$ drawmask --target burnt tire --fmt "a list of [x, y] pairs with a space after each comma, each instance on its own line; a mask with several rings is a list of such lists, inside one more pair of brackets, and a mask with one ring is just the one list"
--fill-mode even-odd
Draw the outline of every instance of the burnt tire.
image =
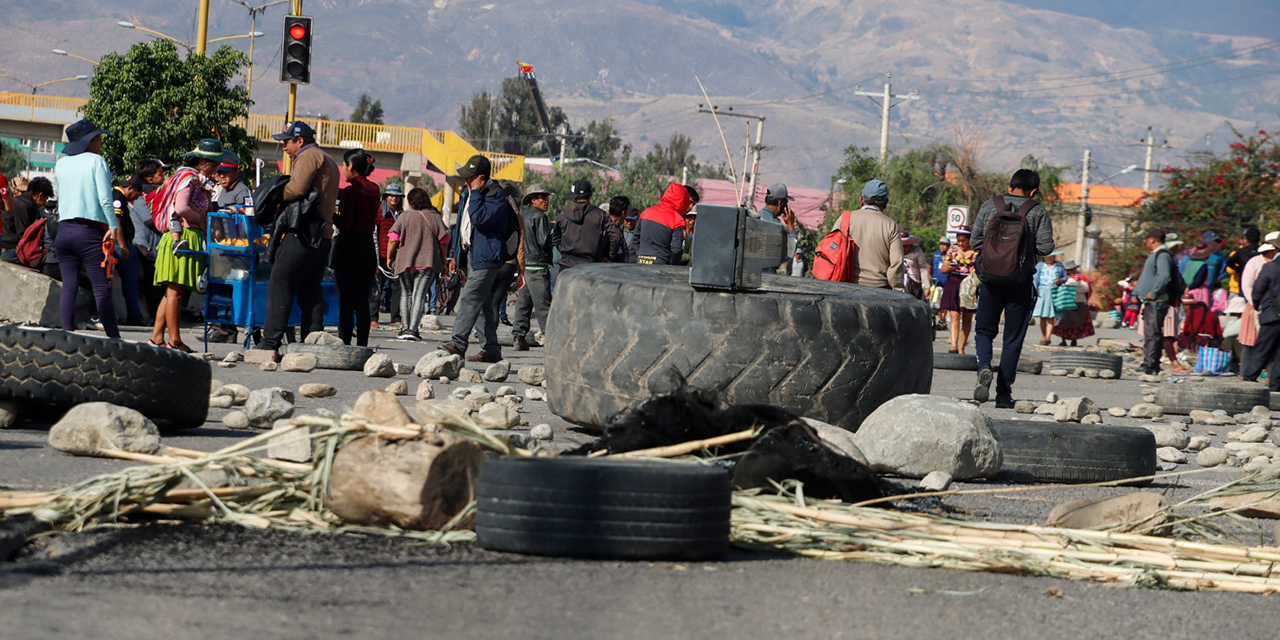
[[57, 330], [40, 330], [9, 325], [0, 327], [0, 398], [38, 407], [47, 407], [63, 412], [79, 404], [90, 402], [104, 402], [135, 409], [156, 423], [164, 431], [202, 426], [207, 418], [209, 391], [212, 374], [210, 364], [203, 359], [176, 351], [143, 344]]
[[943, 353], [933, 353], [933, 369], [968, 371], [977, 371], [977, 359], [975, 355], [971, 354]]
[[729, 404], [765, 403], [854, 431], [867, 415], [894, 396], [929, 392], [933, 374], [932, 309], [907, 295], [855, 285], [765, 274], [760, 291], [739, 293], [696, 291], [688, 283], [688, 270], [680, 267], [598, 264], [562, 271], [551, 311], [546, 346], [548, 401], [552, 412], [582, 426], [601, 428], [616, 414], [649, 397], [668, 393], [683, 385], [713, 392]]
[[1193, 410], [1203, 410], [1212, 411], [1221, 409], [1233, 414], [1249, 412], [1255, 406], [1270, 406], [1271, 394], [1266, 386], [1257, 383], [1237, 382], [1208, 382], [1163, 387], [1157, 390], [1155, 404], [1160, 405], [1167, 414], [1187, 415]]
[[284, 347], [283, 352], [287, 354], [311, 354], [317, 357], [317, 369], [344, 370], [362, 370], [365, 363], [375, 353], [373, 348], [347, 345], [328, 345], [297, 343], [291, 343]]
[[487, 460], [481, 467], [477, 485], [477, 508], [475, 526], [479, 545], [492, 550], [547, 556], [641, 560], [700, 560], [716, 558], [728, 550], [731, 489], [729, 472], [719, 467], [632, 460], [600, 460], [561, 456], [557, 458], [498, 458]]
[[1152, 476], [1157, 470], [1156, 444], [1153, 433], [1141, 427], [1103, 427], [1029, 421], [991, 421], [992, 433], [1001, 444], [1003, 456], [1001, 475], [1028, 476], [1038, 482], [1074, 484], [1112, 481]]
[[1070, 372], [1079, 368], [1101, 370], [1109, 370], [1115, 373], [1116, 378], [1120, 378], [1122, 374], [1123, 359], [1120, 355], [1082, 351], [1057, 354], [1051, 357], [1048, 363], [1049, 370], [1066, 370]]

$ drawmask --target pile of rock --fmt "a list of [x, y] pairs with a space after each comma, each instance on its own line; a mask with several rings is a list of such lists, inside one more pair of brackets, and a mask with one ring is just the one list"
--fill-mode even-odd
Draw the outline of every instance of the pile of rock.
[[1054, 376], [1072, 378], [1112, 379], [1117, 377], [1115, 372], [1109, 369], [1095, 369], [1089, 368], [1077, 367], [1073, 369], [1053, 369], [1049, 371], [1050, 376]]
[[1102, 424], [1101, 412], [1094, 401], [1086, 397], [1077, 397], [1061, 398], [1056, 394], [1051, 393], [1043, 404], [1032, 401], [1020, 401], [1015, 404], [1015, 411], [1022, 414], [1029, 414], [1051, 416], [1058, 422], [1072, 422], [1084, 424]]

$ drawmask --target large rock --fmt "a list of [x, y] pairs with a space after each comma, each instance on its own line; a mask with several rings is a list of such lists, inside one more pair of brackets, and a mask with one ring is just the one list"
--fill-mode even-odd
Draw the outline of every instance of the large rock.
[[430, 380], [422, 380], [419, 384], [416, 392], [415, 399], [421, 401], [434, 399], [435, 395], [434, 388]]
[[383, 378], [388, 378], [396, 376], [396, 366], [389, 355], [376, 353], [365, 362], [363, 369], [364, 375], [368, 377]]
[[1203, 450], [1198, 453], [1196, 458], [1197, 464], [1203, 467], [1217, 467], [1227, 462], [1228, 454], [1226, 450], [1218, 447], [1211, 447]]
[[69, 411], [50, 429], [48, 443], [54, 449], [75, 455], [100, 456], [103, 451], [123, 451], [147, 454], [155, 454], [160, 448], [160, 433], [155, 424], [138, 411], [103, 402], [93, 402], [77, 405]]
[[507, 429], [520, 425], [520, 420], [518, 412], [515, 408], [494, 402], [490, 402], [479, 409], [475, 417], [476, 422], [481, 426], [492, 429]]
[[895, 398], [884, 404], [867, 417], [855, 435], [854, 442], [866, 457], [872, 470], [914, 478], [922, 478], [934, 471], [944, 471], [959, 480], [994, 476], [1002, 465], [1002, 453], [999, 443], [991, 432], [989, 419], [976, 407], [940, 397], [925, 395], [907, 395]]
[[1139, 492], [1099, 499], [1087, 499], [1075, 500], [1059, 504], [1048, 514], [1047, 526], [1077, 529], [1089, 529], [1101, 527], [1122, 531], [1149, 530], [1162, 524], [1168, 517], [1160, 513], [1169, 506], [1168, 500], [1159, 494], [1151, 492]]
[[1155, 437], [1155, 442], [1157, 447], [1173, 447], [1179, 449], [1183, 449], [1187, 447], [1189, 443], [1189, 435], [1182, 430], [1174, 426], [1166, 424], [1156, 423], [1142, 426], [1152, 432]]
[[483, 373], [483, 380], [490, 382], [504, 382], [509, 375], [511, 366], [509, 361], [503, 360], [489, 365]]
[[1087, 415], [1100, 415], [1097, 404], [1092, 400], [1086, 397], [1073, 397], [1069, 398], [1065, 398], [1060, 402], [1067, 407], [1069, 421], [1075, 422], [1079, 422]]
[[[61, 283], [39, 272], [0, 261], [0, 320], [16, 323], [30, 323], [48, 327], [61, 327], [60, 305]], [[77, 323], [88, 318], [88, 308], [77, 300]], [[80, 298], [85, 298], [84, 294], [80, 294]]]
[[424, 355], [415, 366], [414, 373], [419, 377], [427, 379], [445, 378], [457, 379], [464, 363], [461, 356], [443, 351], [436, 351]]
[[358, 398], [352, 412], [364, 418], [375, 425], [399, 427], [412, 423], [412, 419], [399, 401], [397, 396], [389, 391], [379, 390], [373, 390], [364, 393]]
[[229, 396], [233, 398], [233, 404], [236, 406], [243, 406], [247, 401], [251, 392], [247, 386], [232, 383], [230, 384], [224, 384], [211, 394], [212, 397], [225, 396]]
[[315, 355], [308, 353], [289, 353], [282, 357], [280, 363], [280, 368], [287, 372], [295, 372], [308, 373], [314, 371], [318, 364], [318, 360]]
[[271, 428], [275, 421], [291, 417], [295, 408], [293, 404], [278, 391], [274, 389], [260, 389], [252, 392], [245, 406], [245, 410], [248, 420], [249, 426], [261, 429]]
[[1150, 403], [1141, 403], [1136, 405], [1129, 410], [1129, 418], [1146, 419], [1163, 417], [1164, 413], [1163, 408], [1158, 405]]
[[446, 431], [409, 439], [390, 439], [372, 436], [352, 440], [338, 450], [333, 460], [325, 503], [335, 514], [350, 523], [379, 526], [394, 525], [409, 530], [438, 530], [468, 506], [473, 499], [475, 482], [485, 452], [478, 446]]

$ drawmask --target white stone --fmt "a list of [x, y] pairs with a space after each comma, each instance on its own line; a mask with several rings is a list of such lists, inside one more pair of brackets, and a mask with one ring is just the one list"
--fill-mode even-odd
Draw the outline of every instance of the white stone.
[[480, 373], [473, 370], [464, 368], [460, 370], [457, 378], [460, 382], [467, 383], [476, 383], [483, 382], [484, 379]]
[[1035, 402], [1027, 400], [1020, 400], [1015, 403], [1015, 412], [1021, 414], [1033, 414], [1037, 406]]
[[1050, 392], [1046, 397], [1046, 402], [1052, 404], [1057, 404], [1060, 400], [1060, 396], [1054, 392]]
[[1098, 425], [1102, 424], [1102, 419], [1100, 415], [1096, 414], [1088, 414], [1083, 417], [1080, 422], [1081, 424], [1090, 425]]
[[1190, 438], [1185, 448], [1186, 449], [1193, 452], [1199, 452], [1205, 450], [1210, 446], [1211, 442], [1209, 438], [1204, 436], [1197, 436]]
[[519, 413], [513, 408], [492, 402], [480, 408], [475, 418], [477, 423], [484, 427], [494, 429], [508, 429], [519, 425]]
[[1108, 415], [1115, 417], [1125, 417], [1128, 415], [1128, 411], [1122, 407], [1110, 407], [1107, 411]]
[[210, 396], [208, 403], [209, 408], [214, 409], [228, 409], [234, 407], [234, 398], [228, 395]]
[[236, 363], [230, 362], [224, 362], [218, 362], [218, 367], [226, 369], [236, 368]]
[[532, 439], [540, 441], [551, 441], [554, 437], [554, 432], [550, 424], [544, 424], [535, 425], [530, 430], [529, 435]]
[[1239, 439], [1241, 442], [1254, 443], [1260, 443], [1265, 441], [1269, 435], [1267, 430], [1265, 428], [1258, 426], [1253, 426], [1241, 433]]
[[440, 378], [457, 379], [463, 368], [463, 360], [461, 356], [443, 351], [436, 351], [424, 355], [418, 362], [414, 370], [415, 375], [427, 379]]
[[1157, 418], [1163, 417], [1164, 413], [1163, 408], [1158, 405], [1147, 403], [1141, 403], [1136, 405], [1129, 410], [1129, 417], [1138, 419]]
[[388, 378], [396, 376], [396, 366], [389, 355], [378, 353], [374, 353], [365, 363], [363, 367], [363, 372], [366, 377], [379, 378]]
[[1092, 400], [1086, 397], [1072, 397], [1062, 399], [1062, 404], [1068, 407], [1070, 421], [1077, 422], [1081, 421], [1086, 415], [1100, 415], [1097, 404]]
[[70, 410], [50, 429], [48, 441], [52, 448], [75, 455], [97, 456], [106, 451], [123, 451], [147, 454], [157, 453], [160, 448], [160, 434], [155, 424], [136, 410], [103, 402], [91, 402], [77, 405]]
[[388, 385], [385, 390], [397, 396], [407, 396], [409, 388], [407, 382], [403, 380], [395, 380]]
[[273, 372], [279, 370], [279, 364], [273, 361], [264, 361], [259, 366], [260, 370], [266, 372]]
[[463, 401], [468, 408], [473, 411], [479, 411], [486, 405], [494, 402], [493, 396], [486, 393], [470, 393]]
[[280, 362], [280, 368], [287, 372], [293, 372], [308, 373], [313, 371], [317, 368], [318, 361], [315, 355], [307, 353], [290, 353], [283, 356]]
[[1054, 416], [1062, 405], [1058, 404], [1044, 404], [1035, 408], [1033, 413], [1036, 415], [1041, 415]]
[[247, 401], [251, 391], [247, 386], [232, 383], [223, 385], [212, 395], [217, 396], [222, 395], [231, 396], [233, 399], [233, 404], [237, 406], [243, 406]]
[[546, 401], [547, 398], [546, 393], [543, 389], [537, 388], [526, 388], [524, 394], [525, 398], [530, 401]]
[[907, 395], [894, 398], [877, 409], [865, 420], [854, 437], [855, 443], [867, 458], [873, 470], [919, 479], [934, 471], [945, 471], [960, 480], [992, 476], [999, 471], [1002, 461], [1001, 447], [990, 430], [990, 421], [977, 407], [934, 396], [922, 395]]
[[247, 414], [243, 411], [232, 411], [223, 416], [222, 423], [226, 428], [238, 430], [244, 430], [249, 428], [249, 422]]
[[1187, 448], [1189, 441], [1188, 435], [1179, 428], [1165, 424], [1148, 424], [1142, 426], [1152, 432], [1155, 437], [1155, 443], [1158, 448], [1170, 447], [1180, 449]]
[[542, 384], [546, 378], [546, 370], [544, 366], [536, 365], [521, 367], [517, 374], [519, 380], [524, 383], [531, 386], [537, 386]]
[[483, 375], [483, 379], [490, 382], [502, 382], [506, 380], [510, 372], [511, 366], [509, 361], [503, 360], [489, 365], [486, 369]]
[[238, 351], [231, 351], [224, 357], [222, 361], [228, 363], [237, 363], [243, 361], [243, 355]]
[[1221, 465], [1227, 461], [1228, 457], [1227, 451], [1221, 448], [1211, 447], [1203, 450], [1198, 453], [1196, 459], [1198, 465], [1202, 467], [1216, 467]]
[[334, 386], [323, 383], [306, 383], [299, 387], [299, 393], [302, 397], [317, 398], [330, 397], [337, 394], [337, 390]]
[[951, 475], [943, 471], [934, 471], [925, 476], [920, 483], [920, 489], [927, 492], [934, 491], [945, 491], [949, 489], [952, 483], [953, 479]]
[[343, 343], [339, 337], [324, 331], [313, 331], [306, 336], [303, 341], [305, 344], [322, 345], [342, 345]]
[[1105, 380], [1117, 379], [1117, 374], [1112, 370], [1110, 369], [1100, 370], [1098, 377]]
[[1270, 408], [1266, 406], [1258, 405], [1252, 408], [1250, 413], [1257, 418], [1261, 420], [1270, 420], [1272, 415]]
[[518, 395], [514, 387], [506, 385], [499, 387], [495, 395], [498, 397], [511, 396]]
[[250, 426], [262, 429], [270, 428], [276, 420], [288, 418], [293, 415], [294, 405], [283, 397], [278, 391], [271, 389], [260, 389], [252, 392], [245, 407]]
[[435, 395], [434, 388], [431, 381], [423, 379], [419, 384], [414, 398], [419, 401], [434, 399]]
[[1187, 462], [1187, 456], [1181, 451], [1172, 447], [1163, 447], [1157, 449], [1156, 453], [1159, 460], [1177, 464], [1182, 464]]
[[414, 366], [412, 365], [401, 363], [394, 363], [394, 367], [396, 375], [412, 375], [414, 372]]

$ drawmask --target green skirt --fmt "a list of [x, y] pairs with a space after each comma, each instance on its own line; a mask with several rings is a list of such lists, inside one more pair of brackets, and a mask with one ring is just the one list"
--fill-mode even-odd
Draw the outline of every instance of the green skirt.
[[[174, 255], [172, 234], [166, 231], [162, 234], [162, 238], [156, 250], [157, 254], [155, 268], [154, 284], [161, 285], [171, 283], [180, 285], [189, 289], [195, 289], [199, 279], [206, 267], [204, 256]], [[185, 227], [180, 237], [187, 241], [187, 250], [202, 251], [206, 248], [202, 232]]]

